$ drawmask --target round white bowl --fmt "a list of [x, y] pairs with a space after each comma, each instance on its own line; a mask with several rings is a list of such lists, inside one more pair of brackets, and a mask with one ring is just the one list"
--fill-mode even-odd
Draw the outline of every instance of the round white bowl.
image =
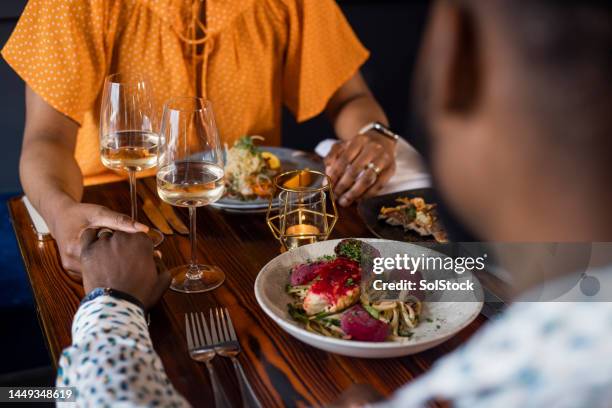
[[[289, 272], [292, 266], [326, 255], [333, 254], [335, 245], [341, 240], [331, 240], [308, 245], [283, 253], [266, 264], [258, 274], [255, 284], [255, 293], [257, 301], [266, 314], [285, 331], [297, 339], [318, 349], [347, 356], [366, 358], [386, 358], [404, 356], [417, 353], [433, 347], [447, 340], [467, 326], [477, 317], [483, 306], [483, 301], [439, 302], [425, 302], [421, 322], [413, 331], [413, 336], [402, 341], [368, 342], [338, 339], [309, 332], [289, 316], [287, 306], [294, 299], [284, 290], [289, 280]], [[379, 249], [384, 248], [396, 253], [404, 253], [417, 255], [423, 253], [440, 254], [429, 249], [408, 243], [378, 239], [360, 239], [374, 245]], [[470, 279], [477, 280], [472, 275]], [[476, 296], [478, 300], [483, 296]]]

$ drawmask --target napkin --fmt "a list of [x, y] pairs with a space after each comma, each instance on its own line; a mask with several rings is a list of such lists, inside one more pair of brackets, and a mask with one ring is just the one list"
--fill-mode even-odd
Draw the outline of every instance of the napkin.
[[44, 236], [50, 234], [49, 229], [46, 223], [43, 218], [33, 206], [27, 197], [28, 196], [23, 196], [22, 200], [24, 204], [32, 222], [33, 226], [39, 237]]
[[[396, 151], [396, 172], [380, 192], [379, 195], [419, 188], [426, 188], [431, 186], [431, 180], [430, 176], [425, 170], [422, 158], [419, 154], [409, 143], [402, 139], [399, 139]], [[339, 141], [335, 139], [326, 139], [319, 143], [315, 149], [316, 154], [324, 157], [328, 154], [334, 144]]]

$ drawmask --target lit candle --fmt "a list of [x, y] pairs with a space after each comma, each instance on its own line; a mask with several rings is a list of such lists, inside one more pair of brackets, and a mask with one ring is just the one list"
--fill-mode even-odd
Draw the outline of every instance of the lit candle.
[[285, 232], [285, 235], [282, 239], [284, 250], [290, 250], [305, 245], [314, 243], [318, 241], [320, 237], [320, 230], [316, 226], [308, 224], [298, 224], [288, 227]]
[[316, 226], [308, 224], [298, 224], [287, 228], [286, 231], [286, 235], [298, 235], [302, 236], [307, 235], [316, 235], [320, 234], [320, 230]]

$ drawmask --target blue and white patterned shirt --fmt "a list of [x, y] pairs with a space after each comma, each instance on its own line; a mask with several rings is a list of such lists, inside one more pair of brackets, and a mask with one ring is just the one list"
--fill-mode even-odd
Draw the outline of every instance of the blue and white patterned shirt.
[[158, 356], [153, 349], [143, 311], [132, 303], [109, 296], [100, 296], [82, 305], [76, 313], [72, 327], [72, 345], [63, 351], [59, 363], [58, 374], [56, 382], [57, 386], [75, 387], [76, 402], [79, 407], [157, 407], [185, 407], [189, 405], [185, 400], [173, 387], [168, 379]]
[[393, 398], [382, 404], [377, 404], [375, 408], [406, 408], [426, 406], [428, 401], [439, 400], [452, 402], [455, 407], [548, 407], [563, 408], [585, 407], [592, 408], [612, 406], [612, 301], [612, 269], [603, 269], [596, 274], [602, 290], [595, 296], [585, 296], [581, 291], [579, 283], [583, 276], [574, 275], [552, 281], [533, 290], [518, 300], [537, 300], [545, 290], [551, 293], [565, 293], [555, 302], [541, 301], [519, 302], [514, 304], [500, 317], [486, 326], [462, 347], [437, 362], [431, 371], [396, 392]]

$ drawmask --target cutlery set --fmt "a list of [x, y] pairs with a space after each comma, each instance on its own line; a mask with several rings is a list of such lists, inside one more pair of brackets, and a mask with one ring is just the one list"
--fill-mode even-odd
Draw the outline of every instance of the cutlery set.
[[188, 349], [191, 359], [205, 364], [208, 370], [211, 381], [216, 408], [225, 408], [231, 405], [216, 374], [212, 361], [216, 355], [231, 359], [241, 389], [243, 408], [258, 408], [262, 406], [252, 388], [237, 357], [241, 350], [232, 321], [227, 308], [210, 309], [208, 324], [203, 312], [185, 313], [186, 336]]
[[165, 235], [173, 235], [174, 231], [180, 234], [188, 234], [189, 230], [176, 213], [173, 207], [167, 203], [158, 199], [156, 181], [152, 178], [139, 179], [137, 192], [143, 203], [142, 209], [154, 226]]

